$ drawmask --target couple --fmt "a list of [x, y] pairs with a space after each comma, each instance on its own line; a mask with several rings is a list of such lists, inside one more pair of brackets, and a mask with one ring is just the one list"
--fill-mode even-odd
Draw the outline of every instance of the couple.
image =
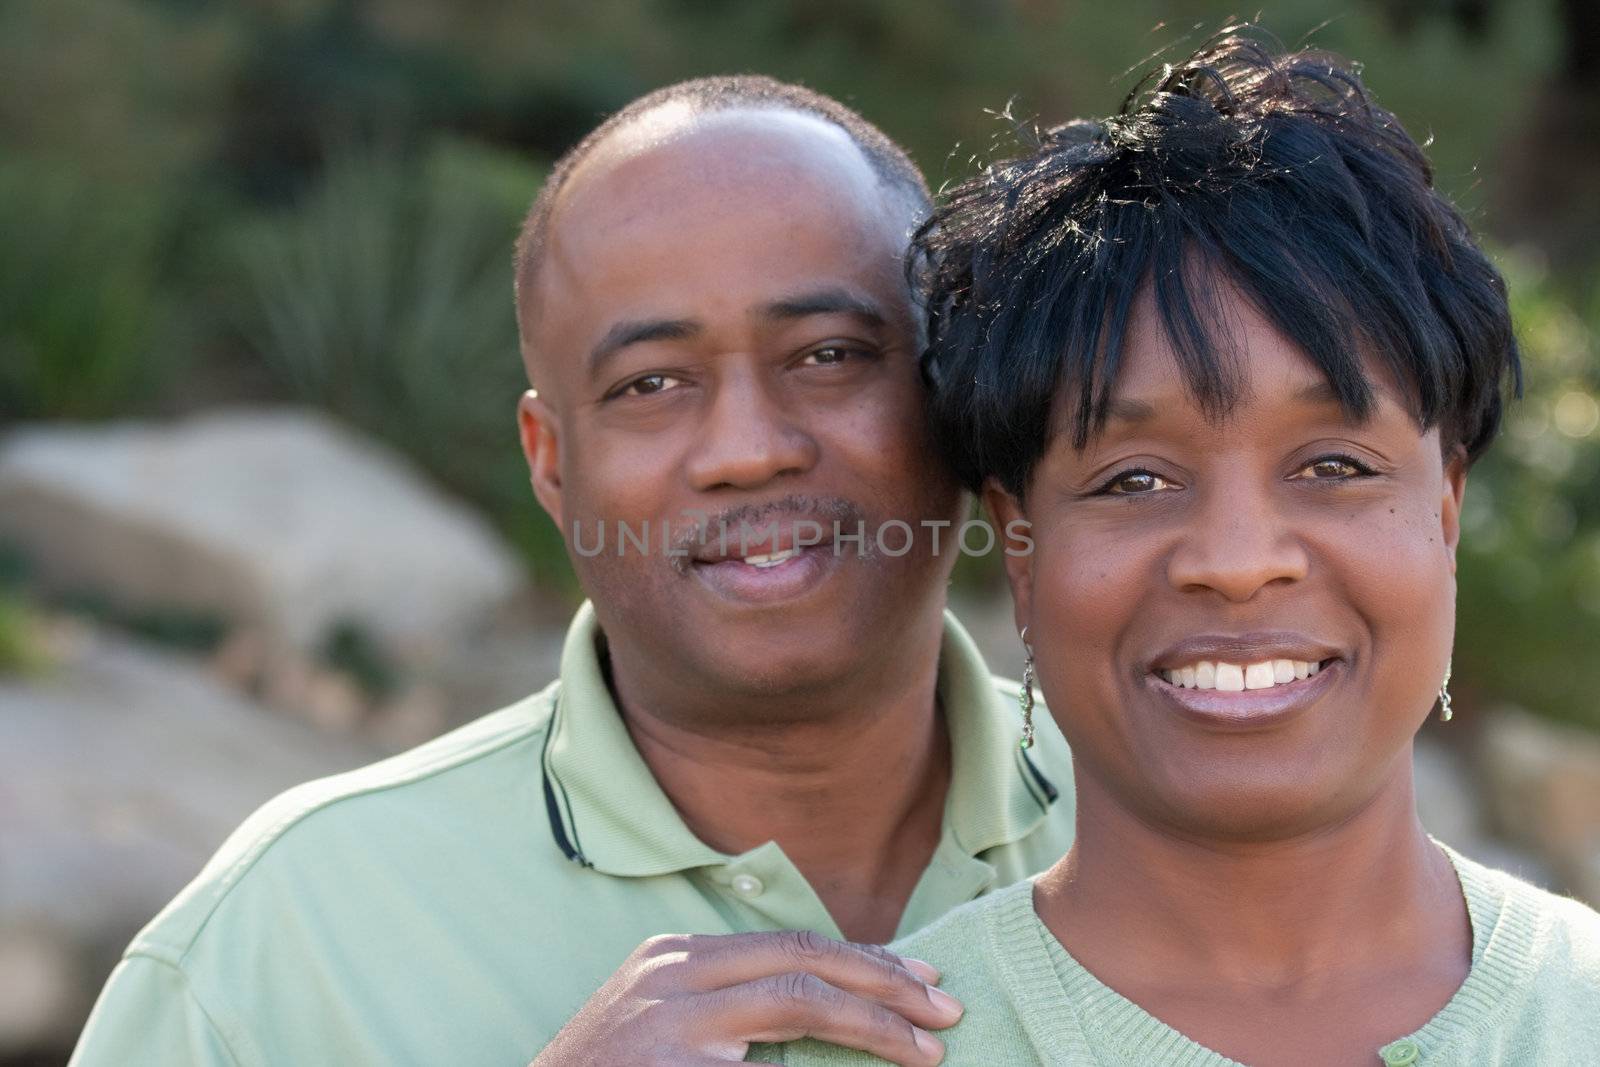
[[[1233, 34], [1162, 72], [1114, 118], [1052, 129], [1031, 154], [989, 167], [931, 213], [923, 179], [891, 141], [837, 102], [759, 78], [689, 82], [636, 101], [575, 148], [541, 191], [518, 246], [518, 314], [531, 382], [518, 413], [535, 495], [562, 527], [587, 594], [551, 688], [394, 760], [294, 790], [263, 808], [128, 949], [96, 1007], [74, 1062], [188, 1064], [822, 1064], [1579, 1064], [1600, 1062], [1600, 916], [1452, 853], [1426, 836], [1412, 805], [1411, 738], [1447, 691], [1460, 508], [1468, 468], [1492, 442], [1518, 367], [1502, 281], [1432, 184], [1421, 150], [1335, 59], [1275, 53]], [[980, 493], [999, 536], [1029, 663], [1021, 687], [995, 682], [942, 602], [969, 489]], [[755, 546], [710, 537], [618, 544], [617, 525], [678, 522], [688, 514], [705, 528], [766, 530]], [[798, 545], [802, 522], [829, 530], [820, 545]]]

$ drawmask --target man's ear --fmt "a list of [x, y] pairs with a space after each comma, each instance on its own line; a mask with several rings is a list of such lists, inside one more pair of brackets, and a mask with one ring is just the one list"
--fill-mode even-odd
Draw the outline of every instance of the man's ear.
[[521, 395], [518, 405], [518, 422], [521, 445], [529, 468], [531, 485], [538, 501], [560, 529], [565, 530], [562, 514], [562, 486], [560, 472], [560, 445], [559, 428], [553, 412], [536, 390], [530, 388]]
[[981, 493], [985, 506], [999, 531], [999, 540], [1003, 547], [1003, 564], [1013, 598], [1015, 619], [1019, 630], [1030, 624], [1033, 551], [1034, 545], [1022, 503], [992, 477], [984, 482]]
[[1456, 558], [1460, 535], [1460, 514], [1466, 486], [1468, 462], [1465, 449], [1458, 445], [1445, 456], [1444, 471], [1444, 488], [1440, 508], [1440, 517], [1444, 544], [1449, 555], [1452, 574], [1456, 573]]

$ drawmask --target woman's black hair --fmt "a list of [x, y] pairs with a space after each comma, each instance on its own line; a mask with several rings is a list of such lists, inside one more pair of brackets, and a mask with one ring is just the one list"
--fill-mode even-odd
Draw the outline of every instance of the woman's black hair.
[[1135, 297], [1148, 285], [1190, 391], [1205, 412], [1220, 418], [1240, 393], [1237, 368], [1214, 339], [1223, 336], [1216, 282], [1225, 277], [1314, 362], [1354, 419], [1369, 414], [1373, 392], [1361, 359], [1369, 354], [1406, 386], [1420, 427], [1440, 426], [1444, 445], [1475, 460], [1499, 430], [1504, 383], [1520, 394], [1520, 366], [1503, 282], [1454, 208], [1433, 187], [1431, 165], [1394, 116], [1373, 103], [1351, 64], [1321, 51], [1284, 53], [1237, 25], [1214, 37], [1186, 61], [1154, 70], [1130, 93], [1119, 114], [1100, 122], [1075, 121], [1042, 133], [1033, 152], [995, 164], [957, 187], [918, 233], [912, 250], [928, 300], [929, 346], [924, 357], [934, 424], [964, 482], [975, 488], [990, 476], [1019, 497], [1053, 435], [1052, 406], [1058, 394], [1066, 401], [1062, 429], [1080, 449], [1104, 424]]

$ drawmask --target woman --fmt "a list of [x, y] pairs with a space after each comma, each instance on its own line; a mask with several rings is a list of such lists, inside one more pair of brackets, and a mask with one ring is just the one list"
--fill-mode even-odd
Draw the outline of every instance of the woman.
[[[1279, 57], [1243, 36], [1218, 38], [1102, 124], [1073, 123], [957, 190], [920, 239], [932, 272], [929, 372], [941, 436], [1002, 527], [1025, 518], [1033, 540], [1007, 557], [1008, 576], [1042, 691], [1073, 749], [1079, 797], [1075, 846], [1045, 875], [969, 905], [895, 949], [935, 965], [968, 1013], [945, 1037], [948, 1064], [1600, 1064], [1600, 915], [1465, 859], [1428, 838], [1414, 813], [1411, 738], [1447, 690], [1460, 508], [1468, 470], [1498, 432], [1502, 391], [1520, 376], [1502, 281], [1432, 184], [1422, 152], [1339, 61], [1311, 52]], [[752, 1055], [796, 1065], [870, 1062], [863, 1055], [803, 1043]]]

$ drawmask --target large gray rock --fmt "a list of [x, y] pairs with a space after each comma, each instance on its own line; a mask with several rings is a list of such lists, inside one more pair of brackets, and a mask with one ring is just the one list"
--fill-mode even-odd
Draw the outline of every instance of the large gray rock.
[[312, 649], [335, 622], [351, 620], [404, 656], [428, 652], [445, 638], [479, 623], [526, 581], [519, 562], [480, 518], [450, 501], [397, 457], [309, 410], [238, 410], [213, 412], [173, 424], [125, 423], [97, 427], [41, 426], [15, 430], [0, 446], [0, 537], [17, 542], [51, 584], [102, 593], [130, 606], [190, 609], [256, 629], [292, 650]]
[[1473, 777], [1470, 765], [1425, 732], [1415, 742], [1413, 768], [1416, 807], [1422, 825], [1434, 837], [1476, 861], [1505, 871], [1546, 888], [1556, 882], [1547, 862], [1493, 834], [1485, 807], [1483, 783]]
[[30, 680], [0, 677], [0, 1062], [9, 1055], [61, 1051], [73, 1042], [96, 992], [128, 939], [194, 875], [232, 829], [255, 807], [290, 785], [369, 762], [374, 750], [255, 706], [215, 679], [199, 663], [92, 633], [51, 676]]
[[1600, 736], [1578, 727], [1551, 722], [1519, 710], [1505, 708], [1486, 718], [1480, 749], [1489, 810], [1497, 826], [1506, 835], [1548, 859], [1559, 884], [1592, 905], [1600, 906]]

